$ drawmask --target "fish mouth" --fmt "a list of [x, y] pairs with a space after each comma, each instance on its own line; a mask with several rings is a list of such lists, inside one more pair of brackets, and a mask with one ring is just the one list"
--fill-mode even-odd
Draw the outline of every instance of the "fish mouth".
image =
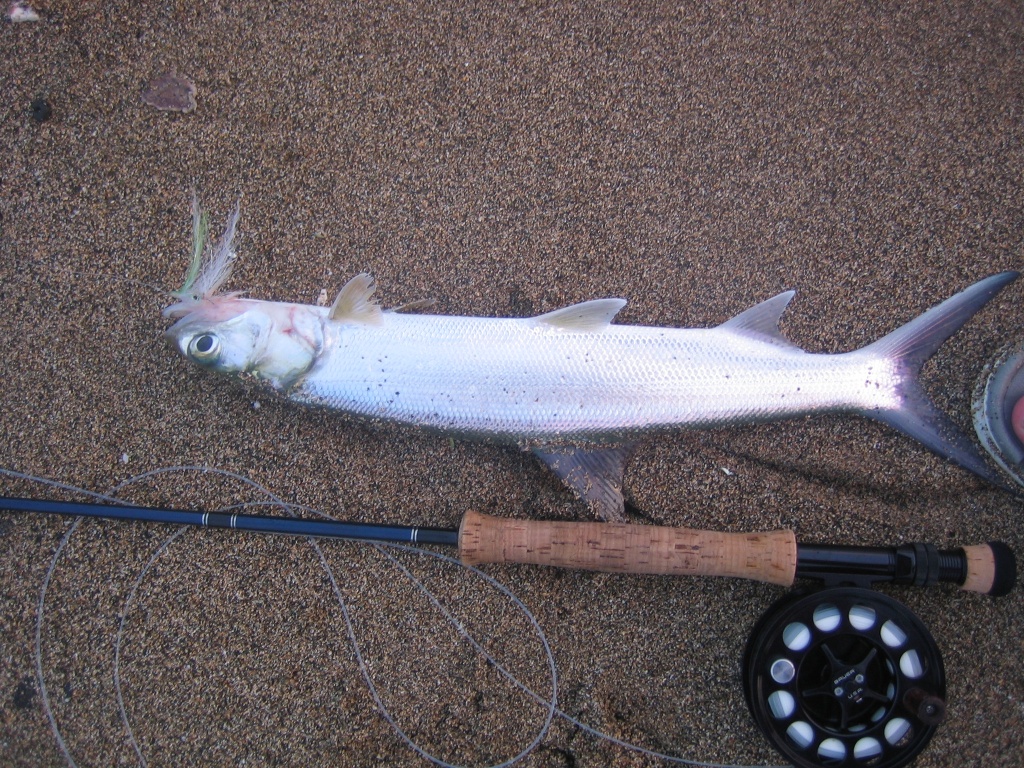
[[181, 317], [169, 327], [162, 332], [162, 337], [170, 346], [186, 356], [186, 347], [189, 339], [191, 339], [199, 329], [190, 329], [189, 326], [195, 324], [197, 320], [201, 320], [201, 318], [192, 317], [190, 312], [189, 314]]
[[177, 333], [175, 326], [164, 330], [161, 334], [165, 342], [172, 348], [184, 356], [186, 356], [184, 337]]

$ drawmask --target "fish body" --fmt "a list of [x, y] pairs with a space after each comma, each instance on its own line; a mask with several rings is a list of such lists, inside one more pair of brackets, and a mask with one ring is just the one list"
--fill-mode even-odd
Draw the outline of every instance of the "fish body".
[[323, 321], [323, 348], [307, 371], [281, 390], [292, 400], [465, 437], [490, 439], [530, 447], [549, 445], [617, 444], [655, 432], [679, 427], [712, 427], [792, 417], [813, 413], [896, 407], [902, 374], [889, 360], [874, 354], [817, 355], [728, 326], [711, 329], [680, 329], [611, 325], [581, 330], [561, 327], [555, 318], [491, 318], [387, 314], [379, 325]]
[[234, 295], [192, 296], [166, 311], [178, 320], [166, 333], [186, 358], [220, 372], [259, 379], [290, 400], [374, 420], [393, 422], [455, 436], [515, 444], [533, 451], [608, 520], [622, 517], [621, 479], [631, 444], [648, 434], [672, 429], [717, 427], [827, 413], [857, 413], [888, 423], [993, 483], [1003, 484], [960, 430], [930, 403], [916, 381], [921, 364], [952, 334], [1017, 274], [1004, 273], [988, 277], [869, 346], [843, 354], [811, 354], [782, 338], [777, 322], [794, 293], [780, 294], [711, 329], [686, 329], [616, 325], [612, 321], [626, 301], [601, 298], [531, 318], [458, 317], [382, 311], [372, 300], [373, 282], [363, 274], [348, 282], [332, 308], [245, 299]]

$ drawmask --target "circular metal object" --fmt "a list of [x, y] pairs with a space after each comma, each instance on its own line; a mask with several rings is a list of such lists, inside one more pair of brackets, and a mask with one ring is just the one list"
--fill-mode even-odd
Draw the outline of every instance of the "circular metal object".
[[923, 624], [907, 607], [880, 593], [860, 588], [833, 588], [807, 594], [790, 595], [771, 607], [752, 632], [743, 658], [743, 681], [747, 702], [759, 727], [779, 751], [800, 768], [835, 765], [892, 768], [908, 763], [925, 747], [945, 713], [945, 677], [939, 649]]
[[1024, 340], [1003, 347], [995, 357], [986, 364], [976, 386], [972, 406], [972, 412], [975, 429], [982, 444], [1007, 475], [1019, 484], [1024, 485], [1024, 439], [1014, 427], [1015, 419], [1018, 424], [1024, 423], [1024, 405], [1015, 412], [1015, 407], [1024, 401]]

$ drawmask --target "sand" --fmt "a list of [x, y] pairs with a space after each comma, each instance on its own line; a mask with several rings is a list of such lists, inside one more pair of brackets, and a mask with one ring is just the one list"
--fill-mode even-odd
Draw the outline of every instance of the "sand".
[[[1020, 267], [1024, 217], [1024, 19], [1017, 4], [593, 3], [509, 6], [465, 3], [174, 3], [39, 1], [40, 22], [0, 26], [0, 466], [103, 492], [138, 474], [175, 465], [215, 467], [257, 482], [283, 499], [359, 520], [456, 527], [465, 509], [537, 519], [582, 519], [588, 512], [527, 454], [394, 429], [375, 429], [294, 407], [190, 366], [163, 343], [161, 310], [188, 265], [191, 190], [197, 189], [219, 228], [241, 198], [240, 260], [230, 286], [261, 298], [314, 302], [360, 270], [374, 274], [385, 305], [435, 298], [438, 313], [526, 316], [602, 295], [629, 298], [620, 323], [711, 326], [786, 288], [799, 290], [783, 321], [784, 334], [808, 350], [831, 353], [860, 347], [991, 272]], [[130, 524], [67, 521], [0, 512], [0, 763], [7, 765], [427, 765], [378, 711], [350, 641], [343, 605], [380, 703], [417, 748], [451, 763], [485, 767], [525, 754], [518, 766], [665, 765], [555, 717], [501, 676], [504, 668], [547, 701], [553, 693], [544, 637], [557, 670], [559, 709], [590, 727], [629, 743], [688, 759], [749, 765], [780, 762], [747, 713], [739, 662], [749, 630], [785, 588], [740, 581], [594, 575], [508, 565], [484, 569], [519, 598], [538, 624], [482, 576], [426, 556], [345, 543], [325, 544]], [[947, 547], [999, 539], [1024, 552], [1020, 503], [886, 428], [851, 416], [660, 437], [640, 446], [626, 483], [651, 523], [739, 531], [793, 527], [802, 541], [881, 545], [920, 540]], [[887, 587], [929, 626], [946, 663], [948, 714], [918, 766], [1018, 766], [1024, 746], [1024, 597], [993, 599], [948, 588]], [[1022, 286], [1011, 286], [941, 350], [924, 372], [927, 391], [967, 430], [973, 387], [986, 360], [1021, 333]], [[134, 483], [118, 495], [139, 502], [208, 509], [266, 497], [240, 481], [185, 470]], [[196, 84], [194, 112], [161, 112], [142, 101], [148, 83], [170, 71]], [[81, 498], [69, 492], [4, 478], [4, 494]], [[410, 572], [493, 658], [486, 662], [402, 568]]]

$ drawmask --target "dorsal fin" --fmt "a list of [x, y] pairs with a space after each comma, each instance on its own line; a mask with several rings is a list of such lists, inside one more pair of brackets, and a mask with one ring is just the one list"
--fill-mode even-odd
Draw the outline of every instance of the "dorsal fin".
[[329, 319], [339, 321], [378, 325], [383, 321], [381, 308], [372, 298], [375, 288], [372, 277], [365, 273], [360, 273], [348, 281], [339, 293], [328, 314]]
[[579, 331], [600, 331], [607, 327], [618, 312], [627, 304], [626, 300], [617, 298], [592, 300], [572, 305], [535, 317], [536, 322], [564, 330]]
[[739, 332], [746, 335], [753, 335], [763, 340], [788, 347], [798, 348], [794, 344], [783, 337], [779, 329], [779, 321], [785, 309], [795, 295], [795, 291], [790, 290], [779, 294], [744, 311], [719, 326], [721, 328]]

